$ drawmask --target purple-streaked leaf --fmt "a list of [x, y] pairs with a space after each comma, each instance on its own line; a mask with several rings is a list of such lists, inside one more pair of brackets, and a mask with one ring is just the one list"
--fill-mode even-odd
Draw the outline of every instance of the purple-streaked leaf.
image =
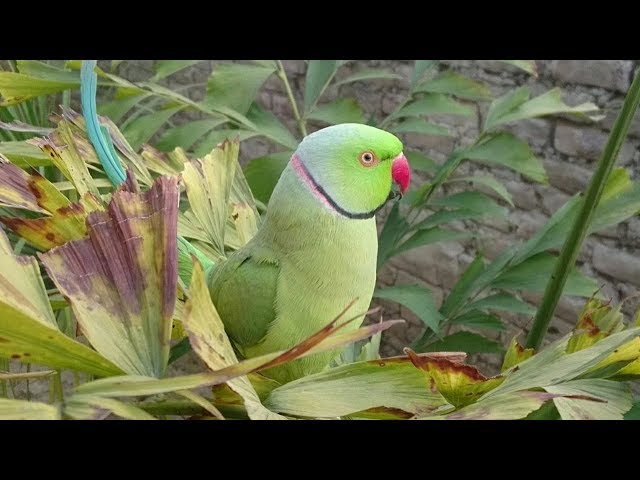
[[177, 177], [159, 177], [148, 192], [140, 193], [131, 192], [122, 187], [115, 192], [106, 212], [92, 212], [88, 219], [89, 238], [68, 243], [39, 256], [62, 294], [68, 298], [82, 330], [93, 347], [127, 373], [159, 377], [163, 375], [168, 360], [172, 320], [177, 288], [177, 216], [179, 191]]

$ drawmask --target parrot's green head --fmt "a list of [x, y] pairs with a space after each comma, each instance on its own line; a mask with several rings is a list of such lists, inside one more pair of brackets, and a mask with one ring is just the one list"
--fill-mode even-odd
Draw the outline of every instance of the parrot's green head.
[[409, 186], [410, 172], [401, 141], [391, 133], [366, 125], [349, 123], [328, 127], [315, 132], [304, 138], [292, 158], [292, 165], [300, 180], [306, 183], [320, 202], [327, 207], [349, 218], [371, 218], [390, 199], [394, 198], [398, 193], [392, 189], [396, 183], [401, 195]]

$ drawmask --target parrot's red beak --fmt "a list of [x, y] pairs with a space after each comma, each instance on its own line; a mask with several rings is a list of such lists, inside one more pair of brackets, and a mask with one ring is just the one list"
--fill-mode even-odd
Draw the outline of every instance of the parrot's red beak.
[[410, 168], [407, 160], [404, 154], [400, 153], [392, 162], [392, 176], [393, 180], [400, 188], [402, 195], [406, 192], [409, 186], [410, 182]]

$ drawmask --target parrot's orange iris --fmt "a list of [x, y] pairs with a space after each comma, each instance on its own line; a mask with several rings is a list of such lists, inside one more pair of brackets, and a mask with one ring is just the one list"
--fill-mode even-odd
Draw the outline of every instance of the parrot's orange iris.
[[372, 167], [378, 164], [378, 160], [374, 153], [370, 151], [363, 151], [359, 156], [359, 160], [362, 165], [366, 167]]

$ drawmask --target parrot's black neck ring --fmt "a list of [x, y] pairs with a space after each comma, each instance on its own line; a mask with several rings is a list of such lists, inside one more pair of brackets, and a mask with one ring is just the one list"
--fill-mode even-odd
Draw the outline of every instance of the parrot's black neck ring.
[[324, 189], [313, 177], [306, 167], [297, 155], [293, 155], [291, 161], [294, 169], [314, 193], [328, 206], [345, 217], [352, 219], [367, 219], [371, 218], [381, 209], [382, 209], [388, 200], [394, 198], [393, 191], [383, 203], [373, 210], [361, 213], [354, 213], [346, 210], [339, 205]]

